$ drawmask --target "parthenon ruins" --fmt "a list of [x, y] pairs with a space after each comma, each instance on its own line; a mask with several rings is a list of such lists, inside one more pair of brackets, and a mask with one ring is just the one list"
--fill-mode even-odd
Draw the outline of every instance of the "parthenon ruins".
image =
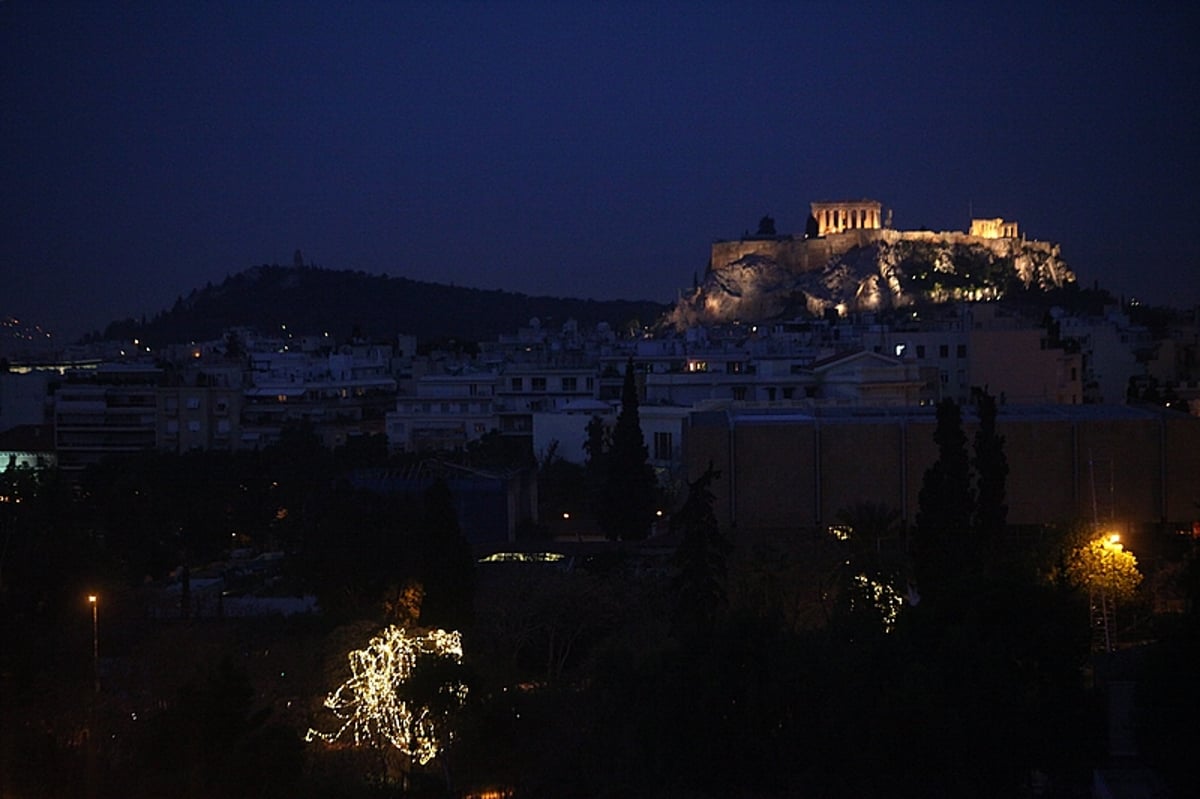
[[811, 212], [817, 223], [819, 237], [854, 229], [880, 229], [882, 204], [877, 201], [865, 199], [859, 201], [811, 202]]

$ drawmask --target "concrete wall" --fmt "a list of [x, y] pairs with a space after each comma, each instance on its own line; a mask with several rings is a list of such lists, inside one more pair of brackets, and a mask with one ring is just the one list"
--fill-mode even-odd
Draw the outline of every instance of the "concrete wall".
[[[883, 503], [899, 510], [908, 522], [915, 521], [923, 474], [937, 457], [933, 413], [898, 413], [892, 416], [748, 415], [735, 412], [693, 414], [687, 430], [685, 460], [688, 477], [695, 478], [710, 460], [724, 473], [714, 487], [718, 517], [724, 526], [752, 536], [807, 529], [834, 522], [838, 511], [860, 502]], [[1121, 524], [1188, 523], [1200, 514], [1193, 503], [1200, 501], [1200, 418], [1124, 408], [1090, 409], [1001, 415], [997, 429], [1005, 438], [1010, 471], [1006, 487], [1010, 524], [1038, 524], [1079, 519], [1112, 519]], [[964, 425], [970, 452], [977, 423], [971, 417]]]

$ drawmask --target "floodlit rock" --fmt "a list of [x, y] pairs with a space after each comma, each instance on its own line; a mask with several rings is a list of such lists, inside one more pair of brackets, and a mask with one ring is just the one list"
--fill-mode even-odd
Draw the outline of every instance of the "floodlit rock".
[[955, 232], [902, 231], [875, 229], [851, 231], [811, 240], [783, 237], [714, 243], [708, 274], [697, 288], [680, 298], [667, 320], [678, 328], [735, 321], [757, 322], [805, 312], [820, 314], [836, 308], [840, 313], [898, 308], [925, 301], [980, 300], [998, 299], [1016, 288], [1048, 290], [1076, 281], [1057, 244], [1013, 238], [988, 238]]

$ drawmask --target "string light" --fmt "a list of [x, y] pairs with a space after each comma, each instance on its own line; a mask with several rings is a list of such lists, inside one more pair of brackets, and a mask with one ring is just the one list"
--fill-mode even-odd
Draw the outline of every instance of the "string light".
[[[449, 730], [444, 730], [445, 712], [420, 704], [405, 695], [404, 687], [409, 681], [419, 659], [425, 656], [450, 657], [457, 665], [462, 659], [461, 635], [456, 631], [432, 630], [417, 634], [393, 625], [369, 640], [367, 648], [348, 652], [351, 677], [327, 697], [323, 705], [343, 722], [336, 731], [327, 733], [310, 728], [306, 736], [310, 742], [317, 738], [332, 743], [346, 736], [356, 745], [389, 745], [412, 757], [422, 765], [435, 758], [442, 747], [443, 732], [447, 740], [451, 737]], [[460, 682], [449, 682], [438, 687], [438, 692], [446, 694], [453, 704], [461, 704], [467, 693], [467, 686]]]
[[[885, 633], [889, 633], [893, 631], [901, 609], [904, 604], [904, 598], [891, 586], [868, 578], [865, 574], [859, 574], [853, 578], [855, 585], [859, 592], [867, 597], [880, 617]], [[853, 593], [850, 600], [853, 607]]]

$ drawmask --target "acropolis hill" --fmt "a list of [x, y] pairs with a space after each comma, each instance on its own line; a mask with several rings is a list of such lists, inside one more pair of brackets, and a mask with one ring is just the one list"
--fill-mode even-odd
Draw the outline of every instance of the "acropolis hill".
[[680, 299], [668, 319], [678, 327], [733, 321], [757, 322], [806, 311], [818, 316], [833, 308], [840, 314], [905, 307], [921, 301], [978, 300], [996, 299], [1018, 287], [1048, 290], [1076, 280], [1054, 243], [1019, 238], [1017, 222], [1001, 219], [972, 219], [969, 231], [893, 230], [890, 211], [885, 218], [880, 202], [866, 199], [855, 201], [813, 202], [805, 236], [775, 235], [771, 219], [765, 217], [757, 234], [713, 243], [707, 275], [699, 286]]

